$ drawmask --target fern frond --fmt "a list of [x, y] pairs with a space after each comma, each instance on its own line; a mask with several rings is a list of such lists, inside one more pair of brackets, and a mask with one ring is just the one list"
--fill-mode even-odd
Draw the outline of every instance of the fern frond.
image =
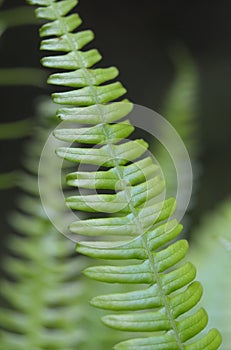
[[[120, 142], [122, 138], [131, 134], [132, 128], [127, 121], [117, 129], [111, 124], [127, 116], [132, 109], [132, 103], [125, 101], [114, 102], [125, 94], [126, 90], [119, 82], [108, 83], [117, 76], [118, 72], [116, 68], [99, 69], [92, 68], [102, 57], [96, 49], [84, 51], [81, 49], [94, 38], [92, 32], [86, 31], [75, 33], [76, 28], [82, 23], [78, 14], [67, 14], [77, 4], [77, 0], [29, 0], [31, 4], [43, 5], [36, 10], [37, 17], [49, 20], [39, 31], [43, 39], [40, 49], [65, 53], [43, 58], [42, 62], [45, 67], [65, 70], [50, 76], [49, 83], [58, 85], [74, 87], [71, 91], [53, 93], [53, 101], [67, 106], [58, 110], [58, 116], [62, 121], [87, 124], [92, 126], [59, 130], [55, 135], [62, 140], [74, 141], [90, 145], [85, 147], [61, 148], [57, 150], [58, 155], [77, 164], [88, 164], [107, 168], [99, 171], [78, 171], [69, 175], [67, 179], [68, 183], [75, 186], [91, 189], [94, 183], [96, 189], [101, 189], [102, 193], [70, 197], [67, 201], [70, 208], [98, 213], [102, 216], [73, 222], [70, 226], [70, 230], [77, 234], [93, 237], [92, 241], [77, 243], [77, 251], [85, 255], [116, 261], [108, 265], [89, 267], [84, 273], [94, 279], [108, 283], [137, 284], [138, 290], [95, 297], [92, 302], [96, 306], [109, 310], [123, 312], [103, 317], [104, 323], [113, 328], [125, 331], [140, 332], [147, 337], [131, 339], [116, 345], [115, 349], [152, 349], [217, 350], [222, 340], [219, 333], [215, 328], [199, 338], [191, 339], [201, 333], [207, 323], [207, 314], [203, 308], [192, 310], [198, 303], [202, 293], [200, 284], [193, 281], [195, 277], [195, 268], [190, 264], [177, 265], [186, 255], [188, 247], [186, 240], [181, 240], [166, 247], [180, 232], [182, 227], [174, 221], [169, 219], [175, 207], [175, 199], [159, 200], [158, 194], [164, 190], [163, 182], [150, 158], [145, 155], [148, 145], [144, 140], [130, 140], [126, 142]], [[143, 173], [143, 163], [148, 174]], [[108, 188], [113, 194], [107, 193]], [[142, 283], [148, 286], [142, 288]]]
[[163, 108], [163, 114], [179, 133], [182, 139], [184, 140], [191, 157], [194, 157], [198, 150], [198, 144], [195, 140], [193, 133], [197, 131], [198, 125], [196, 118], [198, 111], [198, 101], [199, 79], [198, 69], [194, 61], [189, 52], [183, 47], [178, 47], [171, 51], [171, 55], [175, 70], [175, 79], [167, 95]]
[[[175, 129], [183, 140], [189, 154], [193, 171], [193, 190], [187, 212], [183, 219], [184, 229], [184, 233], [188, 228], [191, 220], [188, 214], [189, 212], [195, 204], [194, 194], [196, 193], [198, 187], [199, 173], [199, 166], [197, 161], [199, 154], [199, 148], [200, 140], [198, 113], [198, 107], [199, 77], [198, 70], [195, 63], [187, 50], [182, 47], [177, 47], [171, 51], [171, 56], [175, 71], [175, 77], [166, 96], [162, 110], [162, 114]], [[177, 176], [175, 166], [172, 159], [163, 145], [154, 143], [151, 146], [151, 150], [155, 150], [155, 155], [159, 162], [166, 182], [166, 191], [168, 196], [175, 196], [177, 192]], [[183, 187], [186, 187], [188, 179], [187, 174], [185, 174]], [[161, 130], [167, 139], [168, 137], [168, 127], [166, 130]], [[182, 163], [183, 167], [184, 160], [178, 154], [178, 161]], [[185, 212], [185, 208], [178, 207], [179, 212]]]
[[[83, 333], [75, 329], [80, 313], [78, 312], [79, 306], [75, 301], [77, 294], [81, 293], [81, 283], [75, 280], [78, 273], [74, 267], [71, 255], [73, 251], [73, 244], [59, 236], [47, 218], [41, 206], [37, 187], [36, 168], [39, 158], [34, 157], [33, 150], [30, 155], [24, 160], [30, 173], [29, 191], [27, 184], [24, 189], [25, 193], [21, 198], [19, 204], [19, 210], [12, 215], [10, 221], [15, 233], [11, 235], [8, 246], [8, 255], [2, 258], [2, 266], [6, 277], [1, 279], [1, 311], [0, 315], [1, 333], [1, 345], [3, 349], [43, 349], [52, 347], [54, 349], [74, 349], [78, 343], [82, 341]], [[35, 137], [33, 141], [38, 147], [42, 148], [42, 140], [46, 139], [47, 131], [35, 129], [34, 133]], [[30, 195], [30, 183], [33, 184], [34, 197]], [[33, 169], [28, 163], [34, 163]], [[50, 161], [49, 166], [53, 167]]]
[[[198, 122], [197, 118], [198, 112], [198, 101], [199, 79], [196, 65], [188, 52], [181, 47], [177, 47], [177, 50], [172, 50], [171, 55], [175, 71], [175, 78], [166, 96], [162, 110], [162, 114], [174, 127], [184, 142], [192, 162], [194, 178], [194, 186], [196, 181], [197, 170], [195, 165], [195, 161], [198, 156], [198, 148], [199, 142], [198, 137]], [[161, 165], [161, 168], [164, 174], [166, 182], [167, 192], [170, 195], [175, 195], [176, 187], [175, 168], [169, 155], [162, 145], [154, 145], [152, 147], [153, 151], [155, 148], [155, 154]], [[162, 132], [167, 133], [164, 129]]]
[[[104, 334], [102, 325], [97, 323], [98, 312], [93, 316], [87, 301], [93, 296], [91, 282], [82, 279], [81, 270], [88, 266], [88, 259], [84, 257], [73, 257], [74, 249], [74, 244], [63, 237], [56, 230], [45, 214], [39, 196], [37, 180], [37, 169], [40, 155], [43, 144], [52, 129], [48, 117], [52, 111], [51, 104], [43, 101], [39, 106], [39, 110], [46, 110], [47, 120], [32, 130], [34, 137], [27, 146], [27, 155], [24, 159], [24, 165], [31, 174], [22, 174], [20, 183], [24, 193], [17, 201], [18, 210], [10, 216], [10, 223], [14, 230], [8, 241], [7, 252], [2, 258], [1, 265], [5, 274], [1, 278], [0, 334], [1, 340], [1, 349], [7, 350], [20, 349], [27, 350], [36, 349], [73, 350], [77, 347], [88, 350], [110, 348], [114, 342], [120, 338], [111, 331]], [[56, 187], [47, 185], [47, 191], [50, 195], [51, 205]], [[57, 163], [49, 158], [47, 168], [56, 171]], [[97, 346], [88, 336], [89, 331], [98, 342]], [[66, 215], [60, 211], [57, 203], [56, 208], [58, 215]]]
[[227, 200], [213, 212], [208, 214], [203, 220], [199, 227], [192, 232], [192, 238], [190, 254], [190, 258], [196, 265], [198, 269], [198, 276], [203, 283], [203, 287], [207, 296], [204, 300], [204, 304], [208, 311], [210, 317], [209, 322], [210, 326], [219, 325], [223, 340], [222, 345], [222, 349], [226, 350], [230, 349], [231, 337], [230, 333], [231, 315], [230, 294], [231, 290], [230, 268], [231, 264], [231, 199]]

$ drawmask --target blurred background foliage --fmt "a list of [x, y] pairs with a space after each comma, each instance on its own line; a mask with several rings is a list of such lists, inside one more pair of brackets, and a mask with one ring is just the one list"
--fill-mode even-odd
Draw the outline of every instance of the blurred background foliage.
[[0, 175], [1, 215], [2, 219], [0, 224], [1, 238], [1, 249], [4, 249], [5, 239], [7, 230], [6, 213], [11, 210], [14, 199], [18, 191], [14, 184], [17, 177], [17, 172], [21, 165], [21, 156], [22, 146], [25, 140], [30, 135], [33, 122], [31, 117], [34, 113], [35, 100], [42, 92], [46, 93], [46, 73], [40, 69], [38, 57], [38, 39], [36, 44], [38, 20], [34, 16], [33, 9], [28, 6], [22, 1], [11, 2], [1, 0], [0, 5], [0, 95], [2, 112], [1, 113], [0, 150], [1, 154]]
[[[230, 92], [231, 88], [231, 24], [230, 19], [231, 5], [229, 1], [222, 0], [218, 3], [208, 1], [187, 3], [180, 0], [164, 2], [160, 0], [133, 2], [118, 0], [108, 5], [108, 1], [81, 0], [78, 9], [84, 20], [83, 28], [92, 28], [96, 34], [95, 44], [103, 54], [103, 65], [115, 64], [120, 70], [120, 78], [125, 84], [129, 92], [128, 97], [136, 103], [149, 107], [172, 120], [176, 120], [176, 116], [183, 115], [177, 123], [186, 122], [185, 129], [191, 132], [185, 135], [188, 139], [192, 157], [196, 157], [200, 175], [195, 196], [194, 205], [191, 209], [191, 237], [198, 237], [193, 246], [192, 259], [198, 263], [200, 251], [208, 253], [208, 260], [200, 260], [201, 269], [199, 276], [210, 292], [214, 287], [208, 278], [211, 262], [222, 257], [227, 274], [230, 261], [230, 242], [225, 235], [231, 230], [230, 201], [219, 211], [212, 222], [210, 216], [204, 220], [204, 215], [214, 209], [214, 214], [220, 203], [231, 195], [231, 164], [230, 160], [231, 148], [230, 140], [231, 118]], [[25, 2], [20, 0], [0, 1], [0, 76], [1, 122], [0, 141], [1, 163], [0, 167], [1, 223], [1, 243], [7, 235], [8, 227], [5, 218], [11, 208], [19, 190], [15, 187], [15, 170], [20, 169], [23, 157], [22, 146], [25, 140], [33, 133], [31, 128], [33, 124], [31, 116], [35, 114], [36, 99], [41, 95], [49, 94], [53, 89], [44, 84], [48, 72], [41, 70], [39, 62], [39, 40], [37, 32], [38, 21], [33, 17], [33, 9], [25, 7]], [[214, 320], [216, 316], [211, 307], [219, 290], [215, 290], [207, 304], [207, 308], [212, 310]], [[190, 63], [185, 62], [180, 53], [182, 46], [190, 59]], [[207, 233], [203, 241], [198, 239], [203, 233]], [[216, 269], [217, 276], [222, 276], [217, 264]], [[229, 297], [224, 297], [223, 308]], [[213, 239], [208, 234], [214, 230]], [[215, 235], [220, 229], [220, 237]], [[191, 97], [186, 93], [191, 90]], [[214, 243], [209, 247], [208, 242]]]

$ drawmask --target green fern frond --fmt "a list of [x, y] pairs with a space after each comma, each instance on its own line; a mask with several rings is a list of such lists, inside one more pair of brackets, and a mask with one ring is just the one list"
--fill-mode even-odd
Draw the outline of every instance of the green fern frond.
[[230, 274], [231, 258], [231, 201], [230, 199], [221, 205], [212, 213], [207, 214], [202, 223], [192, 234], [192, 238], [190, 254], [191, 260], [195, 263], [198, 268], [198, 274], [200, 279], [203, 283], [203, 287], [205, 291], [206, 298], [204, 298], [204, 304], [206, 307], [210, 316], [209, 323], [212, 327], [215, 324], [219, 325], [223, 339], [222, 346], [222, 350], [227, 350], [230, 348], [231, 338], [230, 330], [231, 318], [231, 306], [230, 302], [231, 282]]
[[[174, 127], [182, 139], [189, 153], [193, 168], [194, 180], [194, 186], [196, 182], [197, 169], [195, 162], [199, 152], [198, 149], [199, 142], [198, 137], [198, 122], [197, 118], [198, 114], [198, 101], [199, 79], [197, 67], [187, 51], [181, 47], [178, 47], [171, 51], [171, 56], [175, 71], [175, 77], [166, 97], [162, 110], [162, 114]], [[169, 155], [163, 146], [154, 144], [152, 148], [155, 149], [155, 154], [161, 165], [161, 168], [165, 177], [167, 190], [170, 195], [174, 195], [176, 191], [176, 183], [175, 168]]]
[[[1, 289], [0, 293], [2, 301], [0, 316], [1, 332], [1, 345], [3, 350], [24, 349], [43, 349], [47, 348], [60, 349], [74, 349], [78, 343], [82, 340], [82, 336], [76, 328], [79, 316], [79, 305], [75, 302], [76, 298], [81, 291], [80, 283], [76, 279], [78, 272], [71, 256], [73, 249], [73, 244], [59, 235], [47, 218], [40, 203], [36, 173], [36, 165], [32, 168], [29, 163], [37, 164], [39, 159], [32, 152], [25, 162], [30, 173], [28, 185], [24, 189], [24, 193], [19, 202], [19, 211], [11, 215], [10, 222], [15, 232], [9, 241], [8, 248], [8, 255], [2, 259], [2, 265], [6, 278], [1, 280]], [[42, 148], [42, 141], [48, 136], [46, 131], [37, 129], [33, 131], [35, 136], [33, 142]], [[33, 187], [35, 196], [31, 196], [30, 183]]]
[[[1, 349], [8, 350], [18, 349], [28, 350], [34, 349], [73, 350], [80, 346], [82, 350], [98, 350], [109, 348], [120, 338], [111, 331], [104, 334], [102, 325], [97, 323], [98, 312], [93, 316], [87, 301], [94, 295], [92, 285], [81, 276], [81, 270], [88, 266], [88, 258], [73, 257], [74, 249], [74, 244], [63, 237], [57, 231], [47, 217], [42, 207], [39, 196], [37, 180], [37, 169], [40, 155], [44, 142], [51, 131], [51, 124], [48, 119], [39, 126], [33, 129], [34, 138], [27, 146], [27, 157], [24, 157], [24, 164], [30, 174], [22, 174], [20, 182], [24, 192], [17, 201], [18, 209], [10, 218], [10, 223], [14, 230], [7, 243], [8, 252], [2, 258], [1, 265], [5, 275], [1, 279], [0, 333], [1, 343]], [[45, 101], [39, 104], [39, 110], [46, 110], [46, 115], [55, 108]], [[57, 162], [49, 159], [46, 167], [56, 172]], [[56, 188], [47, 184], [47, 191], [50, 195], [50, 201], [52, 202]], [[88, 332], [98, 341], [97, 345], [88, 337]], [[59, 210], [57, 202], [56, 208], [59, 215], [66, 215]]]
[[[184, 228], [184, 232], [186, 232], [191, 223], [191, 219], [189, 213], [192, 208], [195, 204], [195, 194], [198, 188], [199, 172], [199, 167], [198, 162], [200, 138], [198, 114], [199, 76], [198, 68], [187, 50], [180, 46], [178, 46], [170, 52], [175, 71], [175, 77], [166, 96], [162, 110], [162, 114], [175, 129], [183, 140], [189, 154], [192, 166], [193, 174], [193, 190], [189, 205], [183, 219]], [[166, 149], [160, 143], [153, 142], [151, 145], [151, 150], [155, 151], [155, 155], [160, 164], [165, 179], [167, 196], [175, 196], [177, 192], [177, 176], [174, 163]], [[168, 139], [168, 130], [162, 130], [162, 132]], [[177, 159], [183, 164], [184, 161], [179, 154]], [[178, 210], [184, 212], [186, 208], [178, 206]], [[184, 178], [186, 187], [188, 179], [186, 173]]]
[[198, 101], [199, 79], [198, 69], [189, 52], [183, 47], [178, 47], [171, 51], [171, 55], [175, 70], [175, 79], [166, 98], [163, 108], [163, 114], [179, 133], [181, 137], [185, 142], [187, 148], [192, 158], [197, 152], [198, 148], [198, 144], [195, 140], [194, 132], [198, 130], [198, 125], [196, 118], [198, 111]]
[[[96, 49], [84, 51], [81, 49], [93, 39], [93, 33], [89, 31], [74, 32], [81, 23], [80, 17], [76, 14], [68, 14], [78, 2], [75, 0], [56, 1], [52, 0], [30, 0], [28, 3], [42, 5], [36, 11], [37, 17], [49, 20], [39, 31], [43, 39], [40, 49], [64, 53], [47, 57], [42, 60], [43, 66], [69, 71], [52, 74], [49, 79], [50, 84], [73, 87], [72, 91], [53, 93], [53, 101], [66, 106], [58, 110], [58, 116], [62, 121], [88, 124], [88, 127], [63, 129], [56, 132], [56, 137], [62, 140], [71, 141], [89, 145], [85, 147], [61, 148], [56, 151], [58, 155], [77, 164], [87, 164], [105, 167], [99, 171], [78, 171], [67, 176], [68, 184], [89, 189], [103, 190], [103, 194], [77, 195], [66, 200], [70, 208], [101, 213], [101, 217], [95, 217], [75, 222], [70, 225], [70, 230], [77, 234], [93, 237], [93, 241], [77, 243], [77, 252], [100, 259], [115, 260], [114, 264], [91, 267], [85, 270], [85, 274], [94, 279], [108, 283], [133, 284], [138, 285], [138, 290], [95, 297], [92, 302], [95, 306], [120, 313], [103, 316], [104, 323], [110, 327], [124, 331], [141, 332], [143, 336], [120, 343], [114, 349], [154, 349], [209, 350], [218, 349], [221, 339], [219, 332], [214, 329], [197, 339], [191, 339], [203, 331], [207, 323], [207, 315], [203, 307], [192, 311], [193, 307], [198, 304], [202, 293], [201, 284], [193, 281], [195, 277], [195, 268], [189, 263], [178, 264], [186, 255], [188, 247], [186, 240], [181, 240], [166, 247], [180, 232], [182, 227], [173, 220], [166, 222], [174, 211], [175, 200], [170, 198], [164, 201], [158, 201], [158, 194], [164, 190], [163, 180], [158, 176], [158, 169], [145, 154], [148, 144], [142, 140], [131, 140], [124, 143], [119, 142], [124, 138], [129, 136], [133, 129], [129, 122], [123, 122], [118, 129], [113, 123], [128, 115], [133, 105], [125, 100], [114, 102], [125, 94], [126, 90], [119, 82], [107, 83], [118, 76], [117, 68], [98, 69], [92, 68], [102, 57]], [[113, 194], [105, 193], [109, 189]], [[143, 283], [148, 286], [142, 288]]]

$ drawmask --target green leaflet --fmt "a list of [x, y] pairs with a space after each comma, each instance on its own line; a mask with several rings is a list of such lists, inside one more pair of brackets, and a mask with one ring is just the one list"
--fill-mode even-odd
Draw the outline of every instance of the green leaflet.
[[[87, 128], [75, 129], [65, 129], [57, 130], [53, 133], [58, 139], [69, 142], [74, 142], [90, 144], [104, 144], [108, 141], [104, 132], [104, 124], [99, 124], [92, 127]], [[124, 121], [124, 122], [111, 125], [107, 125], [106, 130], [107, 128], [107, 134], [110, 134], [110, 138], [111, 138], [113, 143], [116, 143], [123, 139], [128, 137], [132, 132], [134, 128], [129, 121]]]
[[[51, 75], [48, 80], [48, 83], [58, 85], [63, 85], [63, 80], [67, 86], [76, 87], [78, 88], [86, 86], [87, 84], [88, 75], [86, 73], [84, 69], [77, 69], [79, 70], [69, 72], [67, 73], [60, 73]], [[113, 67], [109, 67], [111, 68], [99, 69], [95, 69], [90, 76], [92, 85], [99, 85], [104, 82], [109, 81], [117, 77], [118, 73], [118, 72], [117, 68]], [[78, 45], [78, 47], [80, 46], [82, 45]]]
[[[84, 211], [95, 212], [111, 212], [111, 204], [113, 204], [113, 212], [117, 212], [130, 213], [129, 205], [124, 206], [124, 197], [126, 196], [126, 192], [123, 190], [114, 195], [100, 195], [76, 196], [69, 197], [67, 200], [67, 205], [72, 209]], [[161, 193], [164, 187], [164, 181], [160, 177], [156, 177], [146, 182], [133, 187], [130, 191], [131, 201], [130, 203], [136, 208], [152, 198], [154, 198]]]
[[[88, 172], [80, 172], [70, 173], [67, 177], [67, 184], [73, 186], [91, 189], [102, 189], [121, 190], [123, 182], [120, 181], [120, 177], [118, 173], [114, 167], [106, 171]], [[131, 185], [134, 185], [140, 182], [144, 182], [145, 179], [149, 179], [151, 175], [158, 173], [158, 168], [152, 161], [149, 157], [126, 166], [120, 166], [120, 175], [122, 173], [123, 181], [127, 182]]]
[[[143, 236], [140, 236], [135, 239], [131, 241], [123, 242], [119, 245], [114, 242], [109, 242], [102, 244], [102, 242], [82, 242], [77, 246], [77, 250], [81, 253], [99, 258], [114, 259], [138, 259], [142, 260], [148, 257], [143, 240]], [[152, 231], [148, 232], [147, 237], [147, 241], [149, 246], [151, 250], [155, 250], [162, 245], [164, 245], [172, 240], [178, 236], [182, 229], [182, 225], [177, 225], [176, 219], [169, 222], [158, 226]]]
[[[155, 336], [157, 337], [140, 338], [133, 340], [129, 340], [119, 344], [114, 347], [115, 350], [131, 350], [135, 349], [148, 350], [178, 350], [179, 348], [174, 339], [175, 338], [171, 335], [168, 334], [164, 336], [160, 335]], [[199, 349], [203, 346], [206, 346], [206, 350], [212, 350], [216, 346], [218, 347], [220, 343], [220, 338], [217, 334], [212, 331], [210, 331], [203, 339], [196, 342], [190, 345], [186, 345], [185, 348], [187, 350], [193, 350], [197, 348]]]
[[86, 219], [82, 221], [73, 222], [70, 226], [71, 231], [78, 234], [90, 236], [109, 235], [121, 235], [125, 237], [128, 236], [137, 236], [139, 233], [139, 227], [137, 227], [137, 221], [139, 220], [141, 224], [144, 228], [149, 229], [152, 225], [154, 220], [156, 224], [157, 222], [168, 218], [172, 214], [175, 203], [175, 199], [170, 199], [163, 202], [158, 203], [151, 206], [144, 207], [143, 209], [138, 210], [137, 215], [135, 215], [132, 213], [125, 216], [115, 217], [90, 219]]
[[111, 103], [107, 105], [99, 105], [99, 104], [91, 106], [84, 108], [62, 108], [57, 111], [57, 116], [61, 118], [64, 121], [74, 122], [88, 124], [99, 124], [103, 122], [111, 123], [120, 119], [126, 116], [132, 109], [132, 104], [127, 101], [123, 101], [121, 102]]
[[[120, 311], [125, 309], [128, 310], [141, 310], [145, 307], [150, 308], [154, 308], [159, 307], [163, 305], [159, 291], [158, 287], [155, 283], [145, 290], [141, 290], [124, 293], [120, 293], [109, 295], [104, 295], [93, 298], [91, 302], [94, 306], [106, 309]], [[165, 292], [167, 296], [174, 291], [184, 286], [195, 278], [195, 269], [192, 264], [186, 262], [186, 264], [174, 271], [160, 276], [162, 285]], [[183, 274], [181, 278], [179, 278], [179, 274]]]
[[[81, 23], [80, 16], [68, 12], [78, 2], [70, 0], [57, 1], [47, 0], [31, 0], [30, 3], [44, 6], [36, 10], [38, 16], [49, 21], [39, 30], [43, 41], [40, 48], [60, 52], [56, 55], [45, 57], [42, 61], [44, 66], [63, 70], [63, 72], [53, 74], [48, 81], [53, 84], [75, 87], [69, 91], [53, 93], [53, 101], [65, 106], [58, 110], [57, 116], [66, 122], [77, 122], [76, 128], [72, 126], [69, 131], [65, 128], [56, 132], [57, 137], [72, 141], [79, 140], [80, 145], [72, 148], [59, 148], [56, 153], [61, 157], [80, 165], [80, 169], [67, 176], [67, 182], [71, 185], [85, 188], [89, 190], [88, 194], [73, 196], [67, 199], [67, 203], [71, 208], [91, 212], [98, 212], [97, 216], [71, 223], [70, 230], [77, 234], [94, 237], [93, 241], [77, 243], [77, 250], [87, 255], [110, 260], [108, 264], [94, 266], [85, 270], [85, 274], [94, 279], [109, 283], [130, 284], [138, 285], [130, 292], [95, 297], [91, 303], [109, 310], [123, 310], [122, 314], [105, 315], [103, 320], [108, 326], [125, 331], [143, 332], [143, 336], [117, 344], [115, 349], [176, 349], [213, 350], [218, 349], [221, 339], [219, 332], [214, 329], [199, 339], [191, 339], [207, 326], [207, 314], [203, 308], [192, 310], [201, 297], [201, 285], [197, 282], [193, 282], [195, 270], [190, 264], [179, 266], [187, 251], [187, 242], [183, 240], [171, 244], [171, 239], [176, 237], [181, 228], [175, 221], [173, 227], [169, 227], [168, 223], [175, 207], [175, 199], [163, 200], [159, 194], [162, 189], [159, 183], [154, 185], [155, 191], [151, 191], [149, 184], [158, 173], [158, 169], [145, 154], [148, 144], [142, 140], [132, 140], [121, 142], [121, 137], [114, 137], [112, 123], [126, 116], [131, 111], [132, 105], [126, 101], [112, 102], [122, 98], [127, 90], [118, 82], [109, 81], [119, 73], [113, 68], [99, 70], [92, 67], [102, 59], [100, 53], [96, 49], [81, 50], [93, 37], [92, 33], [84, 31], [81, 35], [76, 32]], [[93, 170], [83, 170], [82, 165], [96, 165]], [[78, 123], [94, 125], [87, 129]], [[167, 289], [168, 281], [174, 280], [171, 288]], [[102, 189], [97, 195], [91, 189]], [[152, 171], [148, 171], [147, 162], [151, 165]], [[87, 142], [90, 147], [80, 147]], [[186, 269], [185, 274], [181, 274], [181, 268]], [[150, 295], [151, 309], [147, 301]], [[105, 190], [116, 191], [115, 195]], [[129, 261], [129, 259], [138, 259], [138, 261]], [[184, 290], [178, 290], [184, 285]], [[83, 140], [79, 137], [83, 133]]]
[[[154, 275], [153, 277], [152, 265], [149, 260], [145, 260], [145, 261], [141, 263], [123, 266], [102, 266], [92, 267], [85, 270], [85, 274], [91, 278], [105, 282], [114, 283], [143, 283], [152, 284], [158, 282]], [[175, 264], [179, 261], [186, 255], [187, 249], [187, 245], [186, 241], [180, 241], [173, 244], [167, 248], [157, 253], [153, 253], [153, 260], [156, 264], [158, 273], [164, 271]]]
[[[124, 165], [142, 155], [146, 151], [147, 147], [147, 143], [142, 140], [138, 140], [134, 141], [129, 141], [125, 143], [118, 145], [106, 145], [100, 148], [57, 148], [57, 155], [63, 158], [72, 162], [97, 165], [99, 166], [112, 167], [116, 161], [120, 165]], [[113, 153], [113, 158], [111, 157]]]

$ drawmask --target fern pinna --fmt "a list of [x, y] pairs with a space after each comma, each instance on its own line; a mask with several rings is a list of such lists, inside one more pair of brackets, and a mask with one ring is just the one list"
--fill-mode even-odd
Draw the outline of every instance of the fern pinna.
[[[93, 34], [90, 30], [76, 32], [76, 28], [82, 23], [78, 14], [67, 14], [78, 4], [76, 0], [57, 1], [53, 0], [29, 0], [30, 4], [42, 5], [36, 10], [37, 17], [50, 20], [39, 29], [42, 38], [41, 49], [60, 53], [43, 58], [42, 64], [47, 67], [62, 70], [50, 76], [49, 83], [74, 88], [70, 91], [53, 93], [53, 101], [66, 106], [59, 109], [57, 114], [62, 121], [76, 123], [76, 129], [72, 125], [67, 129], [61, 129], [55, 132], [56, 137], [64, 141], [81, 143], [85, 147], [63, 148], [57, 150], [58, 155], [74, 163], [92, 165], [103, 168], [95, 171], [80, 170], [67, 176], [67, 183], [74, 187], [100, 191], [99, 193], [73, 196], [67, 199], [67, 204], [71, 209], [95, 213], [92, 218], [74, 222], [69, 226], [72, 232], [88, 237], [86, 242], [77, 243], [77, 252], [99, 259], [115, 261], [107, 265], [91, 267], [85, 270], [85, 274], [94, 279], [108, 283], [131, 284], [138, 285], [137, 290], [128, 291], [121, 293], [97, 296], [92, 300], [92, 304], [103, 309], [114, 311], [115, 314], [103, 316], [103, 322], [110, 327], [124, 331], [141, 332], [139, 336], [117, 344], [114, 349], [188, 349], [204, 349], [209, 350], [218, 349], [221, 339], [219, 332], [213, 329], [197, 338], [191, 339], [203, 331], [207, 323], [207, 314], [203, 308], [192, 309], [201, 300], [202, 288], [199, 282], [195, 282], [195, 267], [188, 262], [177, 265], [185, 257], [188, 247], [186, 240], [180, 240], [166, 247], [166, 244], [178, 236], [182, 229], [181, 225], [169, 219], [174, 209], [175, 203], [174, 199], [168, 199], [162, 202], [154, 201], [165, 188], [162, 179], [157, 176], [157, 168], [149, 157], [145, 155], [148, 145], [144, 140], [131, 140], [123, 142], [132, 132], [134, 128], [129, 121], [116, 122], [128, 115], [132, 108], [132, 104], [125, 100], [118, 100], [127, 92], [119, 82], [107, 83], [118, 76], [117, 68], [91, 68], [101, 60], [101, 55], [94, 49], [85, 51], [81, 49], [93, 39]], [[82, 127], [77, 124], [85, 124], [89, 127]]]

